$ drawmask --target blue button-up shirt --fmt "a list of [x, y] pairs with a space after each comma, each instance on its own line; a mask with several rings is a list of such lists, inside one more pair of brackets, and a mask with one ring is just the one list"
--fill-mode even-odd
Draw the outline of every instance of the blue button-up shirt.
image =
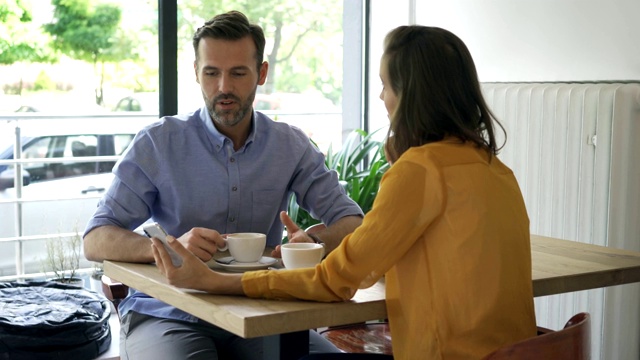
[[[303, 208], [308, 209], [311, 215], [329, 225], [347, 215], [363, 215], [358, 206], [348, 197], [339, 183], [336, 172], [326, 169], [323, 155], [300, 129], [284, 123], [275, 122], [260, 112], [254, 112], [251, 132], [244, 146], [234, 152], [232, 141], [215, 129], [206, 107], [193, 113], [182, 116], [165, 117], [140, 131], [113, 170], [115, 177], [108, 191], [99, 203], [95, 213], [88, 223], [85, 234], [97, 226], [113, 225], [133, 230], [149, 219], [159, 222], [170, 234], [178, 237], [194, 227], [204, 227], [214, 229], [221, 233], [246, 232], [258, 232], [267, 234], [267, 245], [273, 247], [282, 241], [283, 227], [279, 219], [279, 212], [287, 209], [289, 196], [294, 193]], [[137, 291], [121, 303], [120, 309], [122, 316], [131, 310], [148, 315], [191, 321], [195, 321], [194, 317]]]

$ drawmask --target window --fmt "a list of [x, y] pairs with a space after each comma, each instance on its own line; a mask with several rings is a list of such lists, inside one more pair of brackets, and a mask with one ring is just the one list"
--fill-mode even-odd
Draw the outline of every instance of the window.
[[[303, 2], [292, 0], [267, 0], [250, 2], [235, 0], [221, 2], [216, 0], [177, 0], [178, 20], [177, 89], [165, 89], [178, 92], [178, 113], [188, 113], [202, 106], [202, 95], [195, 80], [193, 68], [194, 55], [191, 40], [194, 30], [215, 14], [234, 9], [241, 11], [264, 28], [267, 39], [265, 58], [271, 65], [267, 83], [258, 90], [261, 96], [281, 98], [296, 94], [301, 101], [284, 101], [275, 109], [272, 100], [259, 100], [258, 108], [262, 109], [271, 117], [301, 127], [320, 144], [333, 142], [337, 148], [351, 129], [363, 128], [360, 108], [361, 74], [362, 1], [314, 0]], [[111, 40], [104, 42], [93, 40], [78, 42], [84, 46], [99, 43], [112, 44], [112, 48], [97, 51], [111, 56], [98, 58], [96, 66], [81, 55], [95, 52], [90, 48], [61, 49], [50, 58], [33, 56], [0, 66], [1, 92], [0, 111], [14, 112], [18, 109], [41, 112], [94, 114], [115, 111], [158, 113], [159, 109], [158, 2], [145, 0], [98, 0], [86, 3], [90, 10], [96, 6], [106, 4], [117, 8], [121, 17], [116, 27], [106, 24], [103, 33]], [[58, 22], [54, 5], [35, 0], [6, 0], [16, 4], [12, 20], [6, 22], [13, 44], [36, 38], [40, 41], [36, 49], [46, 49], [50, 45], [62, 44], [61, 39], [74, 36], [72, 31], [57, 34], [46, 30], [46, 25]], [[31, 16], [32, 21], [25, 23], [19, 21], [23, 10]], [[66, 15], [92, 12], [70, 12]]]
[[[131, 134], [83, 135], [44, 136], [29, 140], [23, 146], [23, 158], [28, 159], [45, 159], [60, 158], [71, 159], [57, 163], [30, 162], [24, 164], [25, 185], [47, 180], [61, 179], [73, 176], [110, 172], [116, 162], [80, 162], [71, 160], [76, 157], [121, 155], [135, 136]], [[0, 167], [0, 174], [10, 179], [13, 173], [14, 165]], [[5, 159], [13, 159], [12, 149], [8, 149], [3, 154]], [[8, 187], [13, 187], [13, 183]]]
[[[23, 151], [30, 158], [69, 158], [85, 156], [96, 156], [97, 139], [97, 135], [82, 135], [80, 136], [46, 136], [38, 138], [24, 145]], [[24, 169], [29, 177], [31, 183], [85, 174], [95, 172], [95, 162], [91, 163], [84, 162], [80, 163], [73, 161], [66, 161], [59, 163], [39, 163], [37, 162], [25, 164]]]
[[[269, 71], [266, 84], [258, 87], [254, 105], [256, 110], [264, 113], [275, 120], [292, 124], [302, 129], [325, 151], [332, 142], [335, 149], [341, 147], [343, 132], [343, 57], [344, 51], [343, 0], [314, 0], [302, 2], [289, 0], [264, 0], [259, 2], [227, 1], [218, 6], [208, 6], [214, 3], [208, 0], [180, 0], [178, 4], [178, 109], [191, 111], [203, 105], [202, 95], [194, 76], [193, 64], [195, 57], [191, 39], [195, 30], [207, 20], [219, 13], [234, 10], [242, 11], [249, 19], [262, 27], [266, 36], [265, 61], [269, 61]], [[352, 119], [351, 128], [359, 127], [360, 117]], [[360, 68], [349, 71], [360, 73]], [[216, 9], [211, 11], [203, 11], [203, 9]]]
[[[51, 141], [51, 137], [44, 137], [36, 140], [23, 150], [23, 158], [29, 159], [46, 158], [48, 153], [49, 148]], [[42, 163], [36, 162], [24, 164], [24, 168], [30, 175], [31, 182], [35, 182], [47, 179], [47, 173]], [[13, 165], [9, 168], [13, 169]]]
[[[265, 0], [248, 2], [237, 0], [178, 0], [178, 41], [177, 68], [164, 69], [179, 74], [177, 87], [160, 90], [159, 82], [158, 1], [138, 0], [97, 0], [72, 4], [83, 6], [110, 5], [119, 8], [120, 19], [118, 24], [95, 34], [109, 36], [109, 42], [81, 41], [82, 45], [111, 44], [116, 46], [99, 54], [111, 54], [95, 63], [80, 55], [87, 49], [60, 49], [59, 53], [37, 54], [9, 63], [0, 55], [0, 116], [10, 120], [18, 109], [26, 120], [34, 112], [42, 114], [42, 127], [37, 134], [22, 132], [32, 140], [23, 143], [23, 154], [26, 159], [65, 158], [63, 163], [28, 162], [24, 168], [23, 204], [15, 207], [16, 192], [11, 165], [0, 164], [0, 213], [0, 238], [33, 235], [39, 236], [82, 229], [95, 208], [95, 203], [111, 182], [113, 162], [73, 161], [74, 157], [122, 154], [142, 125], [132, 132], [125, 130], [106, 114], [113, 111], [159, 113], [159, 92], [178, 92], [178, 113], [191, 112], [203, 105], [202, 95], [194, 76], [193, 64], [194, 56], [191, 38], [195, 29], [215, 14], [233, 9], [241, 11], [264, 28], [267, 38], [265, 60], [269, 61], [271, 72], [266, 85], [259, 88], [255, 106], [277, 121], [288, 122], [301, 128], [324, 150], [331, 144], [335, 150], [352, 129], [361, 128], [362, 50], [362, 0], [313, 0], [302, 2], [291, 0]], [[61, 36], [44, 31], [44, 25], [57, 22], [53, 4], [36, 0], [7, 0], [11, 12], [0, 27], [0, 42], [34, 44], [40, 50], [65, 43]], [[0, 276], [16, 274], [14, 243], [0, 241]], [[39, 271], [38, 251], [42, 249], [41, 243], [25, 241], [24, 269], [27, 273]], [[13, 159], [12, 132], [0, 130], [0, 160]], [[16, 226], [17, 208], [21, 208], [22, 226]], [[89, 14], [93, 11], [73, 11], [66, 15]], [[60, 114], [75, 117], [60, 120]], [[75, 119], [83, 125], [57, 125], [71, 124]], [[127, 119], [126, 129], [135, 126]]]
[[114, 151], [115, 155], [122, 155], [125, 150], [133, 139], [134, 135], [130, 134], [119, 134], [113, 136], [114, 142]]

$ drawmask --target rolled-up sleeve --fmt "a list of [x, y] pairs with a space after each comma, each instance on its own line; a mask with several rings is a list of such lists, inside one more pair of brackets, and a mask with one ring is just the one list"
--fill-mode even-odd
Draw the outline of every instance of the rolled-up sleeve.
[[157, 193], [157, 189], [150, 179], [146, 170], [141, 168], [139, 164], [144, 164], [153, 169], [155, 162], [154, 158], [140, 153], [140, 149], [149, 148], [145, 143], [150, 141], [143, 130], [137, 135], [129, 149], [113, 168], [114, 178], [107, 192], [98, 203], [97, 209], [85, 228], [85, 235], [96, 227], [111, 225], [133, 230], [149, 218], [151, 213], [150, 209]]
[[324, 160], [324, 156], [316, 147], [309, 143], [308, 147], [301, 159], [298, 168], [293, 184], [292, 188], [298, 199], [299, 203], [302, 208], [307, 209], [314, 218], [319, 219], [325, 224], [330, 225], [341, 218], [347, 216], [362, 216], [364, 215], [357, 203], [350, 198], [339, 182], [337, 171], [332, 170], [328, 171]]

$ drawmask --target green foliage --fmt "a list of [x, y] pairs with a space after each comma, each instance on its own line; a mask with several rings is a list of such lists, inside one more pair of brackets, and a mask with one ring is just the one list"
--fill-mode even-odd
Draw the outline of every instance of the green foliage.
[[53, 0], [54, 9], [54, 21], [44, 26], [45, 30], [54, 37], [54, 47], [73, 58], [94, 63], [104, 60], [103, 56], [108, 49], [112, 47], [117, 28], [121, 18], [121, 9], [113, 5], [100, 4], [91, 9], [89, 0]]
[[[119, 27], [122, 11], [119, 7], [109, 4], [98, 4], [94, 6], [90, 0], [52, 0], [55, 9], [53, 22], [44, 25], [44, 29], [53, 37], [53, 47], [72, 58], [93, 63], [95, 71], [99, 74], [99, 85], [96, 85], [96, 103], [101, 105], [103, 101], [104, 63], [135, 59], [139, 58], [135, 51], [136, 45], [131, 37], [127, 36]], [[98, 70], [98, 64], [103, 64]]]
[[56, 85], [54, 81], [49, 77], [45, 71], [41, 71], [38, 75], [34, 83], [34, 90], [36, 91], [47, 90], [54, 90], [56, 89]]
[[45, 43], [37, 28], [32, 22], [31, 12], [21, 0], [3, 0], [0, 4], [0, 64], [4, 64], [9, 65], [18, 62], [52, 62], [56, 59], [51, 53]]
[[308, 0], [303, 2], [296, 0], [183, 0], [178, 20], [180, 44], [190, 43], [193, 32], [207, 20], [217, 14], [232, 10], [242, 11], [251, 21], [258, 23], [264, 30], [267, 43], [265, 50], [265, 58], [269, 63], [269, 71], [264, 89], [265, 93], [279, 92], [304, 93], [312, 89], [322, 92], [325, 97], [330, 99], [336, 104], [340, 104], [342, 88], [342, 0]]
[[[361, 208], [365, 214], [370, 211], [378, 191], [380, 180], [389, 167], [384, 152], [384, 143], [371, 139], [375, 132], [368, 134], [364, 131], [359, 129], [353, 131], [348, 137], [340, 151], [334, 153], [330, 146], [325, 157], [325, 163], [328, 168], [337, 172], [339, 178], [347, 193]], [[288, 215], [303, 229], [320, 222], [316, 219], [312, 218], [310, 214], [300, 207], [296, 200], [295, 195], [292, 195], [289, 202]]]

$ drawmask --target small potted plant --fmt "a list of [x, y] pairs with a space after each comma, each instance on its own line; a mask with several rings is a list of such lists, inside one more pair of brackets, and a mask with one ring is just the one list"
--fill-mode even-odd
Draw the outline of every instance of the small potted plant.
[[46, 243], [47, 257], [44, 262], [45, 272], [53, 273], [53, 276], [48, 280], [74, 285], [83, 286], [84, 280], [78, 276], [77, 272], [80, 263], [81, 249], [81, 237], [77, 231], [74, 235], [48, 239]]

